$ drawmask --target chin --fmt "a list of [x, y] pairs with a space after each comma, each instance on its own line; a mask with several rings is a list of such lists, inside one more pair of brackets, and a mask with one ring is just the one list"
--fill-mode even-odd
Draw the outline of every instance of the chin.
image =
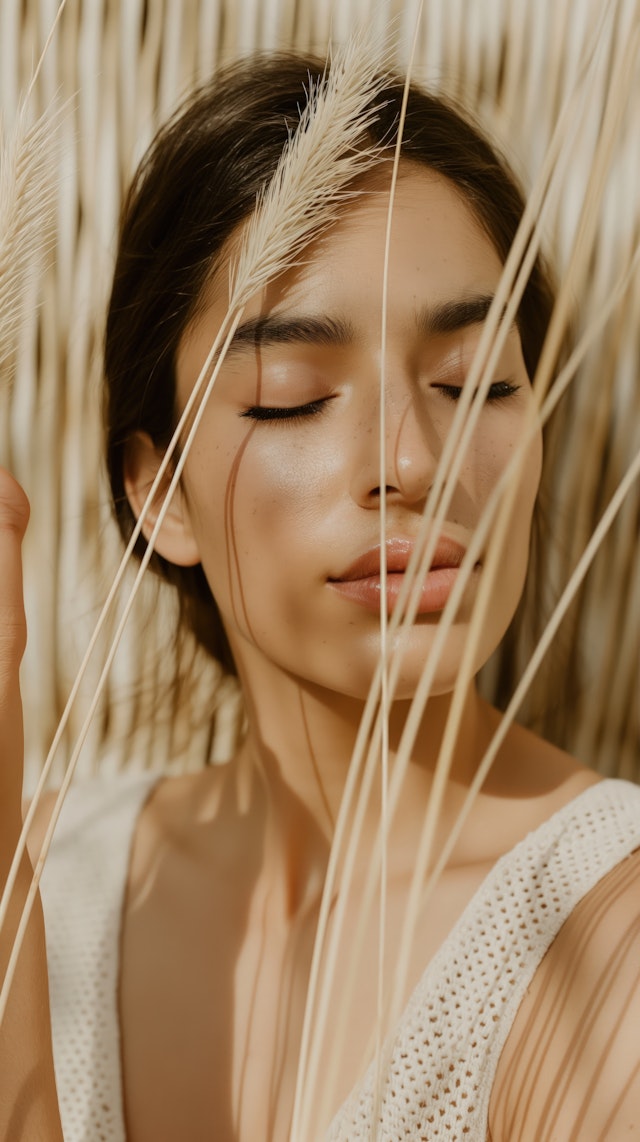
[[[426, 668], [433, 645], [437, 628], [435, 624], [428, 627], [421, 624], [395, 638], [395, 648], [402, 647], [402, 660], [397, 684], [394, 693], [394, 701], [410, 701], [415, 696]], [[380, 660], [380, 639], [376, 636], [351, 654], [348, 659], [343, 659], [333, 678], [333, 683], [329, 688], [349, 698], [364, 702], [367, 698]], [[453, 628], [442, 649], [434, 674], [430, 690], [430, 697], [440, 697], [449, 694], [454, 690], [463, 658], [464, 644], [468, 629], [467, 624]], [[484, 663], [486, 647], [482, 646], [473, 665], [474, 676]]]

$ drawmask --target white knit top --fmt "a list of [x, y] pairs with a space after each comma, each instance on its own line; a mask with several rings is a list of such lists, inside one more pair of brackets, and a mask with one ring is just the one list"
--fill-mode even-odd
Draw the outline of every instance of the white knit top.
[[[476, 1142], [486, 1137], [490, 1094], [501, 1051], [529, 983], [559, 929], [581, 899], [614, 867], [640, 845], [640, 786], [609, 779], [585, 790], [496, 863], [420, 980], [384, 1052], [389, 1063], [380, 1101], [378, 1131], [371, 1128], [373, 1067], [334, 1118], [326, 1142], [421, 1139]], [[42, 882], [49, 964], [55, 1066], [65, 1142], [125, 1142], [117, 1001], [120, 925], [132, 837], [139, 812], [157, 777], [139, 776], [77, 786], [67, 799]]]

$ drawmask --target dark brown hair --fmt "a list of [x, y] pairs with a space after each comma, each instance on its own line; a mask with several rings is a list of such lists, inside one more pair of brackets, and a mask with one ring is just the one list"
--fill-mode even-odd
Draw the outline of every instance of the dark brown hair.
[[[135, 521], [124, 491], [123, 472], [126, 443], [137, 430], [147, 432], [160, 450], [167, 445], [175, 425], [175, 364], [178, 347], [230, 234], [254, 209], [258, 193], [273, 174], [290, 131], [297, 124], [310, 76], [321, 77], [325, 64], [316, 58], [280, 54], [248, 58], [218, 73], [207, 85], [197, 91], [159, 133], [139, 167], [125, 202], [106, 330], [105, 357], [105, 417], [107, 462], [117, 521], [125, 540], [130, 537]], [[523, 212], [523, 196], [510, 169], [477, 128], [448, 103], [411, 86], [402, 149], [405, 156], [444, 176], [463, 196], [504, 262]], [[178, 568], [154, 553], [152, 567], [179, 590], [181, 618], [200, 643], [229, 670], [234, 669], [226, 636], [201, 566]], [[552, 310], [553, 292], [546, 269], [538, 259], [533, 268], [517, 316], [528, 376], [534, 375]], [[376, 101], [377, 117], [366, 134], [377, 143], [383, 143], [393, 153], [403, 90], [402, 80], [391, 77]]]

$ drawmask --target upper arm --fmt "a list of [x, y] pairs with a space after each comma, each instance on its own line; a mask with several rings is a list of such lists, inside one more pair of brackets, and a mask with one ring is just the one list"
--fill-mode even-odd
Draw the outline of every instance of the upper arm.
[[617, 865], [581, 902], [563, 926], [539, 968], [518, 1013], [501, 1058], [492, 1095], [490, 1114], [491, 1137], [496, 1142], [610, 1142], [619, 1138], [640, 1137], [640, 851]]

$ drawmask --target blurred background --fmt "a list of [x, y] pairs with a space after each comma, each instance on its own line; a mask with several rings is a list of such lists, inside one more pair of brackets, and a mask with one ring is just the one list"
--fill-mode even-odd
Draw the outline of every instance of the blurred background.
[[[406, 66], [416, 26], [418, 3], [367, 0], [67, 0], [26, 109], [33, 119], [56, 100], [64, 104], [47, 159], [56, 197], [54, 233], [42, 235], [49, 252], [39, 255], [0, 385], [0, 462], [12, 470], [31, 498], [32, 516], [25, 553], [29, 644], [23, 667], [29, 787], [39, 772], [122, 550], [111, 515], [101, 461], [101, 340], [121, 199], [134, 169], [156, 128], [194, 84], [207, 79], [221, 63], [259, 48], [300, 48], [324, 55], [359, 25], [376, 31], [387, 59]], [[545, 222], [547, 249], [561, 279], [578, 249], [583, 259], [573, 314], [574, 335], [589, 332], [630, 263], [640, 237], [640, 81], [638, 0], [426, 0], [418, 27], [415, 78], [464, 102], [498, 139], [528, 189], [541, 170], [564, 105], [573, 98], [557, 160], [560, 187]], [[637, 688], [640, 611], [639, 541], [640, 493], [636, 482], [534, 685], [522, 718], [605, 774], [640, 777], [640, 695]], [[83, 751], [81, 770], [196, 766], [228, 760], [243, 717], [235, 686], [185, 640], [175, 643], [173, 600], [151, 579], [136, 605]], [[545, 607], [558, 596], [620, 478], [640, 446], [640, 277], [636, 272], [609, 320], [595, 338], [548, 435], [544, 527], [528, 609]], [[9, 136], [58, 8], [57, 0], [0, 0], [0, 105], [5, 136]], [[99, 644], [57, 756], [53, 779], [57, 784], [88, 706], [117, 613]], [[523, 632], [484, 673], [486, 691], [513, 687], [533, 648], [524, 623]], [[597, 173], [597, 148], [605, 131], [609, 144], [593, 242], [583, 228], [585, 196]]]

